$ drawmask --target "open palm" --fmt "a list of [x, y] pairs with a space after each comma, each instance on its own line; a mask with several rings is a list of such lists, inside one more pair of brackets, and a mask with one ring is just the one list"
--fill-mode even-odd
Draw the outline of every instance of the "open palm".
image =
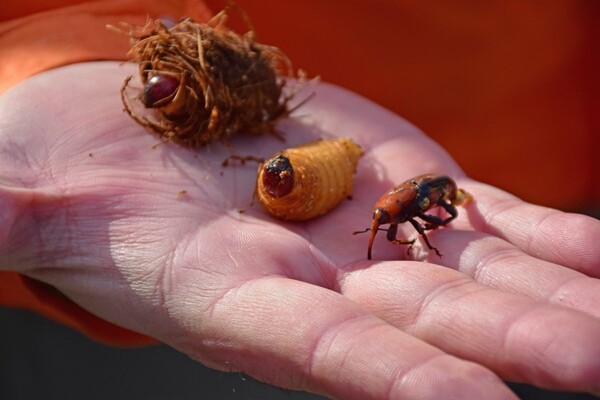
[[[284, 132], [285, 143], [274, 137], [235, 137], [230, 144], [237, 153], [265, 157], [283, 148], [321, 137], [350, 136], [366, 150], [358, 169], [352, 198], [325, 216], [306, 223], [286, 223], [268, 216], [253, 200], [256, 165], [221, 166], [228, 153], [219, 143], [198, 151], [163, 142], [136, 124], [123, 112], [118, 93], [122, 80], [134, 70], [129, 66], [108, 62], [80, 64], [57, 69], [32, 78], [0, 98], [0, 266], [52, 284], [84, 308], [110, 321], [157, 338], [209, 366], [223, 370], [241, 370], [261, 380], [284, 387], [307, 390], [341, 398], [514, 398], [501, 379], [529, 382], [538, 386], [579, 391], [600, 391], [600, 281], [599, 222], [594, 219], [529, 205], [499, 190], [468, 179], [445, 152], [415, 128], [393, 114], [349, 92], [324, 84], [314, 86], [316, 95], [278, 128]], [[417, 242], [409, 258], [405, 246], [392, 246], [383, 235], [375, 240], [373, 261], [366, 261], [367, 236], [350, 234], [370, 225], [372, 204], [389, 188], [417, 174], [443, 171], [476, 198], [448, 227], [428, 234], [432, 243], [443, 254], [441, 258]], [[417, 233], [408, 225], [399, 233], [412, 239]]]

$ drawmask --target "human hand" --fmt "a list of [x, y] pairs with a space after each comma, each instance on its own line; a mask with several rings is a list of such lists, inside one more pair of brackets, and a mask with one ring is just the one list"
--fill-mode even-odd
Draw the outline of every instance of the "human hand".
[[[594, 219], [530, 205], [492, 187], [468, 179], [442, 149], [404, 120], [347, 91], [320, 83], [315, 89], [317, 95], [297, 111], [298, 117], [281, 123], [285, 144], [272, 137], [235, 137], [230, 143], [238, 153], [267, 157], [279, 149], [327, 135], [352, 137], [366, 149], [356, 176], [353, 197], [325, 216], [306, 223], [288, 223], [273, 219], [251, 203], [256, 170], [255, 165], [221, 167], [228, 154], [219, 144], [195, 151], [164, 142], [143, 130], [122, 112], [118, 91], [123, 80], [134, 68], [116, 63], [87, 63], [57, 69], [34, 77], [0, 98], [0, 269], [16, 271], [53, 285], [86, 309], [110, 321], [157, 338], [212, 368], [246, 373], [270, 384], [343, 398], [471, 398], [504, 399], [515, 398], [501, 380], [514, 380], [562, 390], [600, 392], [600, 286], [596, 278], [600, 273], [600, 223]], [[370, 225], [372, 204], [392, 186], [418, 174], [434, 171], [447, 173], [476, 198], [474, 202], [459, 211], [459, 217], [447, 227], [429, 233], [430, 240], [443, 254], [442, 259], [417, 243], [412, 253], [419, 261], [405, 259], [406, 248], [377, 237], [373, 261], [366, 261], [367, 238], [350, 233]], [[399, 237], [417, 237], [411, 226], [404, 226]]]

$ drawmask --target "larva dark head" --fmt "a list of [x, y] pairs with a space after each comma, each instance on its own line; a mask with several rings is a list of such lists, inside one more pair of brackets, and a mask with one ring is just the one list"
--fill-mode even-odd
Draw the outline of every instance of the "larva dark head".
[[180, 85], [179, 80], [172, 76], [166, 75], [154, 75], [146, 82], [141, 98], [142, 102], [146, 108], [161, 107], [165, 105], [175, 97], [176, 92]]
[[267, 193], [274, 197], [282, 197], [288, 194], [292, 191], [294, 184], [294, 171], [288, 158], [280, 154], [270, 160], [265, 164], [262, 176], [262, 184]]

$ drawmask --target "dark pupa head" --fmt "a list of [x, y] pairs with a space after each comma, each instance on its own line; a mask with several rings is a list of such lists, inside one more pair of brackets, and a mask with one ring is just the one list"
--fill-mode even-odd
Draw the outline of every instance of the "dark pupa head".
[[154, 75], [146, 82], [141, 98], [142, 102], [146, 108], [152, 108], [164, 106], [174, 98], [180, 85], [179, 80], [172, 76], [168, 75]]
[[294, 171], [288, 158], [280, 154], [268, 161], [263, 167], [262, 182], [265, 191], [274, 197], [282, 197], [288, 194], [292, 191], [294, 184]]

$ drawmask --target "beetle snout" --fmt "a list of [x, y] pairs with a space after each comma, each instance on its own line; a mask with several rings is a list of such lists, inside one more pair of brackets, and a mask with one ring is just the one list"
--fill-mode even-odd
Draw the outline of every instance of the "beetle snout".
[[379, 226], [383, 224], [389, 223], [389, 215], [386, 211], [381, 209], [382, 208], [378, 208], [374, 210], [369, 243], [368, 248], [368, 258], [370, 261], [371, 257], [372, 248], [374, 241], [375, 237], [379, 229]]
[[380, 225], [377, 219], [374, 219], [372, 224], [369, 242], [368, 249], [368, 260], [371, 260], [371, 256], [372, 248], [374, 241], [376, 235], [378, 231]]

